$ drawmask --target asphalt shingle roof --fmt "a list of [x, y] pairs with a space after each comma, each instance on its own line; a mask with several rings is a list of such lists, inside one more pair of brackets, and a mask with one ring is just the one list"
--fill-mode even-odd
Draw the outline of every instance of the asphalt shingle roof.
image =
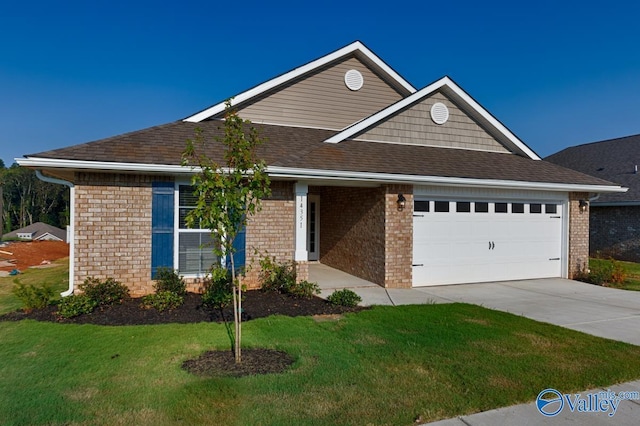
[[[270, 166], [277, 166], [308, 169], [430, 176], [591, 185], [611, 185], [611, 182], [561, 167], [546, 161], [532, 160], [518, 155], [457, 149], [369, 142], [349, 140], [336, 144], [322, 142], [337, 132], [328, 130], [269, 125], [253, 124], [267, 141], [260, 147], [258, 155]], [[223, 145], [214, 141], [214, 136], [221, 136], [220, 121], [212, 120], [199, 123], [178, 121], [92, 142], [26, 156], [29, 157], [90, 161], [148, 164], [179, 165], [186, 140], [193, 137], [196, 128], [200, 127], [209, 143], [207, 153], [214, 160], [222, 162]]]
[[594, 203], [627, 202], [640, 202], [640, 173], [635, 173], [635, 166], [640, 166], [640, 135], [626, 137], [585, 144], [568, 148], [545, 158], [545, 160], [595, 177], [613, 182], [630, 189], [625, 193], [614, 193], [604, 194]]

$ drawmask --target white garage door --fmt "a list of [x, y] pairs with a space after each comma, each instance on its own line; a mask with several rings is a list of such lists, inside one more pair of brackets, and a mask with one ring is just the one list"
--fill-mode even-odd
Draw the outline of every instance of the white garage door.
[[561, 254], [562, 246], [562, 203], [530, 202], [424, 200], [417, 200], [414, 206], [413, 251], [413, 285], [421, 286], [556, 277], [560, 277], [562, 268]]

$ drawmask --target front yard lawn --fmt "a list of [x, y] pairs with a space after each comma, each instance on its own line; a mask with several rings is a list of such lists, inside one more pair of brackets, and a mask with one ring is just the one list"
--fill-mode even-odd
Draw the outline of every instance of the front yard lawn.
[[243, 347], [263, 347], [285, 351], [296, 359], [292, 368], [283, 374], [228, 378], [200, 378], [181, 370], [181, 363], [213, 348], [227, 349], [229, 342], [223, 324], [209, 323], [142, 326], [109, 326], [65, 324], [32, 321], [0, 322], [0, 418], [5, 425], [104, 425], [241, 424], [262, 425], [413, 424], [416, 419], [426, 422], [534, 400], [539, 392], [547, 388], [573, 392], [640, 378], [640, 347], [611, 341], [504, 313], [464, 304], [377, 307], [358, 313], [324, 318], [271, 316], [244, 323]]

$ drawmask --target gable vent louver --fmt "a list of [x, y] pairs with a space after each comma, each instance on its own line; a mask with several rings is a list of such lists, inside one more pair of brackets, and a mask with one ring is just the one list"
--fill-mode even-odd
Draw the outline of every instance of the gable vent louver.
[[449, 111], [446, 105], [440, 102], [436, 102], [432, 107], [430, 112], [432, 120], [437, 124], [441, 125], [447, 122], [449, 117]]
[[358, 70], [352, 69], [345, 73], [344, 78], [345, 84], [350, 90], [355, 91], [359, 90], [362, 88], [364, 81], [362, 74]]

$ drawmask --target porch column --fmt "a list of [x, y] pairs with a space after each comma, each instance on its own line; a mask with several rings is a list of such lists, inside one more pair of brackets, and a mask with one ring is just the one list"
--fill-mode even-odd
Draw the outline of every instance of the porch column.
[[295, 227], [296, 231], [295, 236], [295, 255], [294, 260], [297, 262], [308, 262], [307, 239], [307, 205], [308, 183], [296, 182], [295, 187], [295, 217], [296, 223]]

